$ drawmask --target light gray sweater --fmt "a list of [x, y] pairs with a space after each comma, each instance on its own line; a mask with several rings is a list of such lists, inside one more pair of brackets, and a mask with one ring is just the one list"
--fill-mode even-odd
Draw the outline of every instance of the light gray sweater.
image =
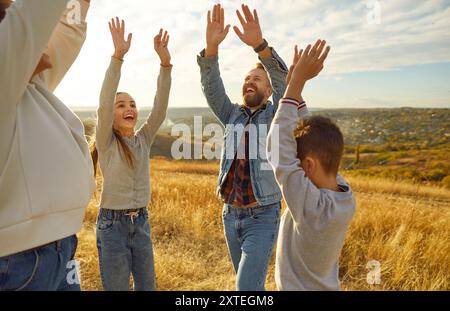
[[318, 188], [306, 177], [297, 157], [297, 144], [293, 134], [298, 122], [298, 116], [308, 117], [309, 113], [306, 106], [301, 107], [288, 103], [282, 99], [268, 136], [268, 159], [272, 166], [288, 207], [282, 216], [277, 248], [275, 276], [277, 286], [279, 290], [295, 291], [306, 290], [340, 290], [339, 275], [339, 258], [349, 224], [355, 211], [356, 205], [352, 190], [339, 174], [337, 180], [340, 187], [345, 192], [338, 192]]
[[142, 208], [148, 206], [150, 195], [149, 157], [151, 146], [158, 130], [165, 119], [171, 84], [171, 73], [172, 67], [161, 67], [157, 85], [157, 90], [152, 111], [146, 122], [136, 133], [132, 138], [122, 137], [134, 155], [134, 169], [130, 168], [123, 156], [118, 142], [113, 133], [114, 107], [116, 94], [120, 80], [122, 61], [112, 57], [110, 65], [106, 73], [100, 97], [100, 105], [98, 109], [98, 120], [96, 132], [96, 145], [99, 157], [99, 162], [103, 177], [103, 188], [101, 198], [101, 208], [117, 210], [124, 210]]

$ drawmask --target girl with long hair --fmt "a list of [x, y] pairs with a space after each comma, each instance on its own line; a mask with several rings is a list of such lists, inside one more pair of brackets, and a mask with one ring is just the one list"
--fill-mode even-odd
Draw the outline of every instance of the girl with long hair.
[[147, 120], [139, 130], [135, 131], [138, 115], [136, 104], [132, 96], [124, 92], [117, 92], [124, 57], [131, 47], [132, 33], [125, 40], [125, 22], [115, 18], [110, 21], [109, 25], [115, 49], [101, 90], [95, 146], [92, 155], [95, 166], [98, 159], [103, 178], [103, 186], [99, 212], [96, 225], [98, 250], [101, 278], [104, 290], [129, 291], [130, 273], [133, 277], [134, 289], [138, 291], [155, 290], [154, 261], [147, 207], [150, 194], [149, 157], [151, 146], [158, 130], [165, 119], [171, 84], [171, 57], [168, 49], [169, 35], [161, 29], [154, 39], [154, 47], [161, 61], [160, 73], [158, 79], [157, 90], [152, 111]]

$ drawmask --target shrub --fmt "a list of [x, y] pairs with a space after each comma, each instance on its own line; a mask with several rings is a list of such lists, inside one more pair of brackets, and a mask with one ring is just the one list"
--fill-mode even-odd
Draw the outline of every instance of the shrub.
[[428, 180], [435, 181], [441, 181], [447, 174], [441, 169], [435, 169], [431, 171], [426, 175], [426, 176]]

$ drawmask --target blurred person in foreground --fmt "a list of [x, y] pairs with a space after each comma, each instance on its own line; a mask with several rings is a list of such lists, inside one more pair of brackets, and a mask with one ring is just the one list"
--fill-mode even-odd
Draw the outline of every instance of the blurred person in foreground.
[[81, 229], [84, 213], [95, 188], [92, 162], [82, 123], [53, 93], [77, 57], [85, 40], [87, 26], [85, 20], [90, 0], [79, 0], [81, 20], [77, 23], [70, 23], [68, 16], [74, 8], [67, 7], [68, 0], [18, 0], [14, 2], [0, 0], [0, 91], [2, 95], [0, 123], [0, 290], [80, 290], [77, 266], [73, 260], [77, 245], [76, 233]]

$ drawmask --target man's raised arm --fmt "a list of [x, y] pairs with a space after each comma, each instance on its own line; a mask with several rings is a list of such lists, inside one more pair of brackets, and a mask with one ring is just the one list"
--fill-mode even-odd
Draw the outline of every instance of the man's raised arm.
[[207, 44], [206, 49], [201, 52], [197, 59], [199, 66], [200, 65], [202, 89], [209, 105], [213, 112], [225, 127], [228, 122], [228, 120], [235, 106], [231, 102], [227, 95], [220, 75], [220, 71], [218, 61], [218, 56], [219, 46], [226, 37], [229, 31], [230, 25], [224, 26], [224, 11], [219, 4], [214, 6], [212, 12], [208, 10], [206, 38]]

